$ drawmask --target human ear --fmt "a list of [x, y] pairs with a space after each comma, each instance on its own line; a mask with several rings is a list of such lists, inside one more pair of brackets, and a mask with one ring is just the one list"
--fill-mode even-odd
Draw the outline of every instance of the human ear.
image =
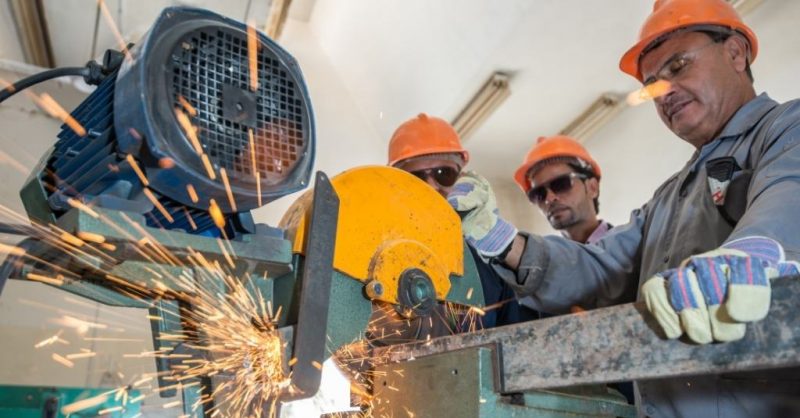
[[724, 45], [725, 52], [730, 59], [734, 67], [737, 72], [745, 72], [749, 58], [749, 46], [746, 40], [741, 35], [733, 34], [725, 40]]

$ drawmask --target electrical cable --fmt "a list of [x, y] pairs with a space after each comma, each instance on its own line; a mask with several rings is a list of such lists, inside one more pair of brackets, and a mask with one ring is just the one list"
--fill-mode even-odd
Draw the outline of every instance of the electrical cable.
[[91, 71], [88, 67], [64, 67], [45, 71], [38, 73], [17, 81], [4, 89], [0, 90], [0, 103], [11, 97], [18, 92], [32, 86], [51, 79], [66, 76], [77, 76], [86, 77], [90, 75]]

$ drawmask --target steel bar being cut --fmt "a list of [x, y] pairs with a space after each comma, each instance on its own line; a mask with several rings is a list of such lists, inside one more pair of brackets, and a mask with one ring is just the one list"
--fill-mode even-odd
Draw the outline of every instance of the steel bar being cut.
[[499, 391], [503, 393], [628, 380], [638, 380], [795, 366], [800, 365], [800, 317], [796, 314], [797, 302], [800, 298], [800, 284], [795, 276], [773, 280], [773, 297], [769, 315], [764, 320], [748, 325], [746, 337], [738, 341], [722, 344], [699, 345], [680, 340], [666, 340], [642, 302], [635, 303], [481, 331], [476, 333], [437, 338], [433, 340], [380, 349], [375, 358], [382, 362], [393, 363], [412, 361], [416, 358], [474, 347], [495, 348], [499, 375]]

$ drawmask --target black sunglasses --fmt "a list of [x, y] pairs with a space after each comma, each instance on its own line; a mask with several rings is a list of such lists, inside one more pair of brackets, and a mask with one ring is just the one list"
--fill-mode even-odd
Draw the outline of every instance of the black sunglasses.
[[577, 178], [583, 180], [587, 180], [588, 176], [574, 172], [560, 176], [559, 176], [541, 185], [531, 188], [528, 192], [528, 198], [533, 203], [539, 204], [545, 201], [549, 190], [556, 194], [563, 194], [570, 191], [574, 184], [573, 179]]
[[433, 178], [435, 182], [444, 187], [450, 187], [455, 183], [459, 175], [459, 170], [448, 166], [441, 166], [422, 170], [410, 171], [411, 174], [426, 182], [428, 178]]

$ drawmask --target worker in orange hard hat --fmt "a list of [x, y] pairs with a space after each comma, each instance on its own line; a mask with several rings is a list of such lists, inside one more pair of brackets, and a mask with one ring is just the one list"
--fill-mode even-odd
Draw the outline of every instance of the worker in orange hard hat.
[[462, 169], [469, 162], [469, 153], [462, 147], [457, 133], [449, 123], [437, 117], [431, 117], [423, 113], [399, 126], [394, 133], [389, 143], [389, 165], [411, 173], [427, 183], [446, 198], [458, 178]]
[[[599, 196], [602, 173], [599, 165], [583, 146], [575, 139], [562, 135], [547, 137], [539, 137], [514, 174], [514, 179], [526, 195], [531, 203], [537, 206], [553, 228], [559, 231], [563, 237], [579, 243], [594, 244], [603, 238], [613, 227], [610, 223], [599, 218]], [[629, 403], [634, 404], [633, 387], [630, 381], [609, 385], [625, 396]], [[519, 304], [535, 311], [536, 303], [530, 296], [520, 299]], [[600, 300], [591, 300], [589, 307], [600, 307], [612, 305], [614, 301]], [[574, 313], [585, 311], [584, 307], [574, 304], [570, 310]]]
[[[455, 192], [453, 187], [469, 160], [469, 153], [462, 147], [458, 134], [450, 124], [442, 119], [422, 113], [400, 125], [393, 134], [389, 144], [388, 161], [389, 165], [408, 172], [425, 182], [445, 198], [451, 198]], [[513, 292], [480, 257], [478, 249], [491, 252], [493, 247], [504, 247], [516, 233], [516, 228], [501, 220], [492, 231], [485, 231], [483, 240], [467, 240], [475, 260], [481, 280], [486, 304], [491, 305], [505, 301], [501, 308], [487, 311], [480, 319], [483, 327], [488, 328], [538, 318], [538, 313], [519, 306]]]
[[572, 138], [560, 135], [551, 137], [540, 137], [526, 156], [524, 162], [515, 172], [514, 180], [526, 194], [532, 204], [536, 205], [546, 217], [552, 227], [561, 232], [563, 236], [574, 241], [584, 243], [596, 243], [611, 228], [610, 224], [599, 219], [599, 183], [601, 176], [600, 167], [582, 145]]
[[[797, 261], [800, 256], [800, 175], [800, 99], [779, 104], [764, 93], [757, 96], [750, 67], [758, 52], [757, 38], [728, 1], [721, 0], [657, 0], [635, 43], [622, 57], [619, 68], [647, 86], [660, 84], [654, 103], [661, 120], [677, 136], [697, 148], [690, 160], [656, 190], [651, 200], [631, 213], [630, 222], [616, 227], [595, 245], [585, 245], [559, 237], [520, 233], [490, 263], [521, 297], [532, 296], [536, 308], [546, 312], [565, 312], [573, 305], [588, 303], [598, 294], [613, 302], [632, 302], [631, 287], [656, 320], [659, 333], [672, 340], [683, 336], [697, 344], [724, 343], [744, 338], [749, 323], [763, 319], [769, 312], [774, 276], [800, 274]], [[800, 368], [637, 381], [639, 414], [654, 417], [775, 417], [800, 416]], [[486, 228], [484, 212], [494, 210], [475, 203], [473, 211], [462, 219], [462, 228], [466, 236]], [[759, 347], [781, 339], [781, 335], [760, 335]], [[463, 177], [453, 188], [476, 180]], [[629, 361], [629, 353], [621, 353], [620, 362]]]
[[753, 78], [750, 65], [757, 55], [758, 43], [755, 34], [741, 19], [731, 4], [721, 0], [660, 0], [655, 3], [653, 12], [644, 23], [637, 43], [626, 52], [620, 61], [620, 68], [646, 85], [660, 82], [670, 85], [669, 90], [655, 99], [658, 112], [662, 120], [675, 134], [698, 148], [718, 136], [736, 111], [754, 98]]

